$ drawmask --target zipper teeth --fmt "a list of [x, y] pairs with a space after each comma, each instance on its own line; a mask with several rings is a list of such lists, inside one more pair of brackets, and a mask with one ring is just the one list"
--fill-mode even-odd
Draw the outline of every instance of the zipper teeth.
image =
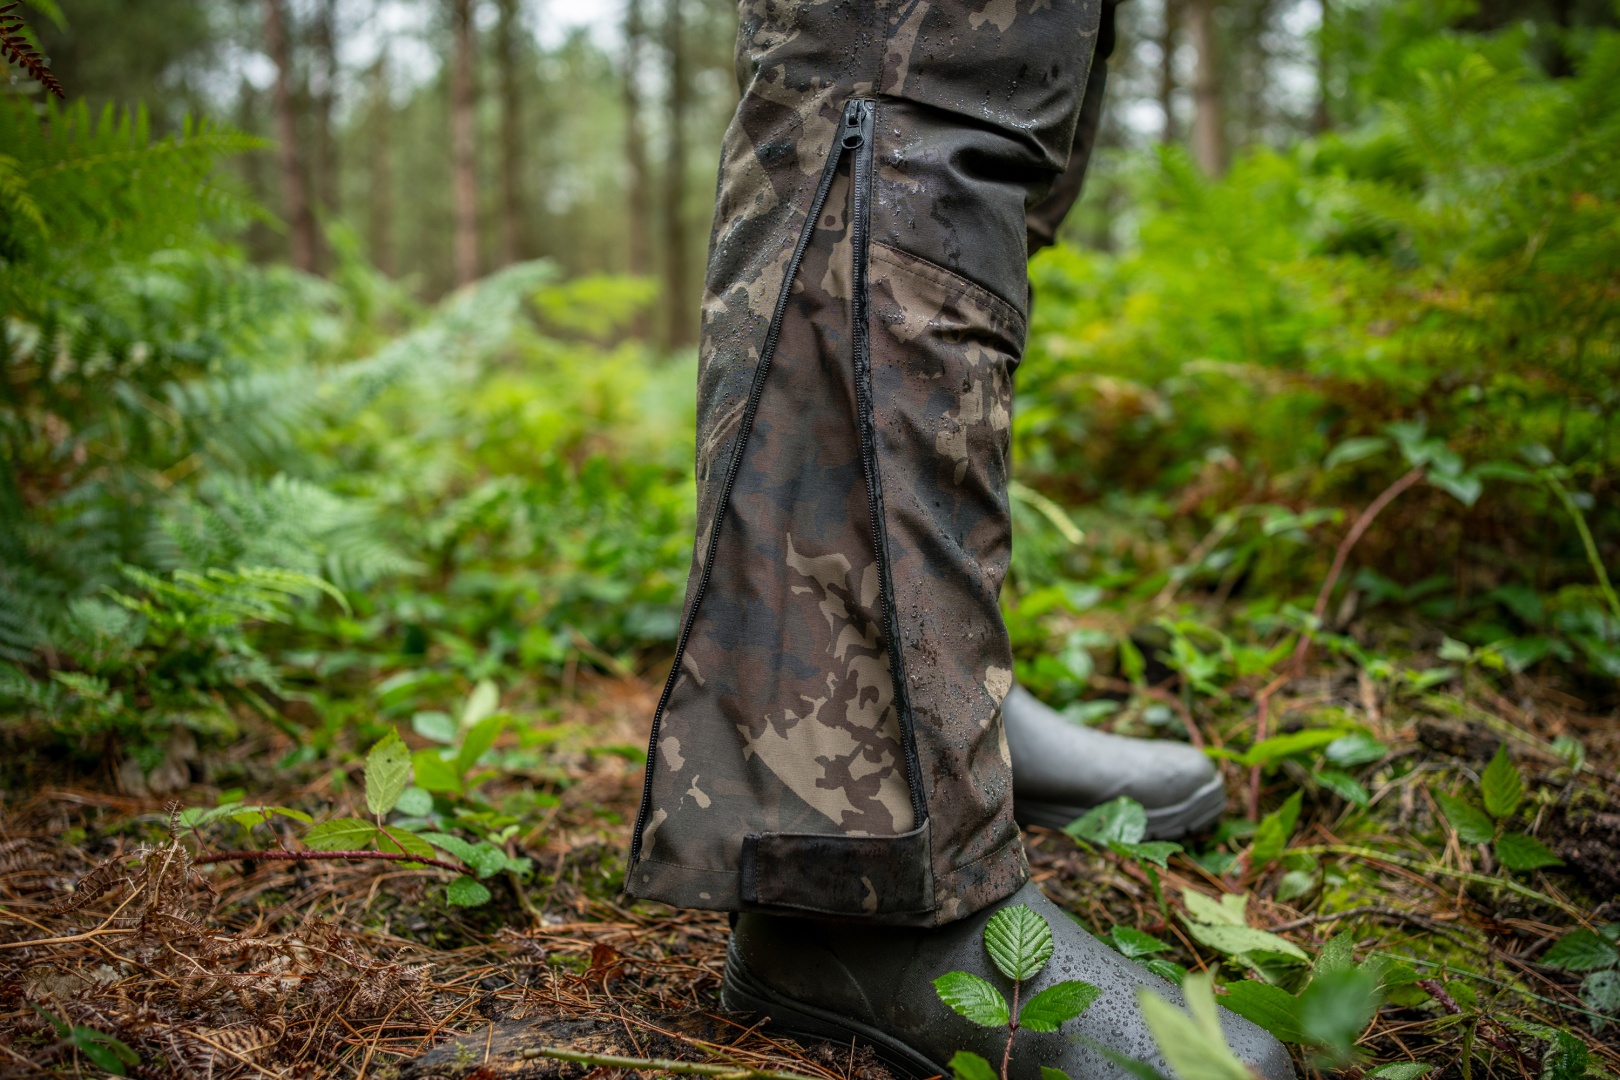
[[905, 672], [904, 649], [900, 635], [886, 534], [876, 446], [875, 410], [870, 351], [868, 269], [871, 168], [875, 105], [871, 101], [858, 102], [862, 139], [855, 152], [852, 173], [852, 236], [853, 260], [852, 283], [852, 339], [863, 470], [865, 477], [870, 531], [879, 573], [880, 597], [897, 715], [900, 724], [910, 798], [914, 814], [914, 827], [920, 827], [929, 817], [920, 779], [920, 764]]
[[[808, 213], [786, 271], [756, 369], [732, 454], [716, 505], [703, 567], [679, 636], [672, 666], [659, 700], [651, 728], [643, 791], [631, 840], [630, 867], [639, 860], [644, 826], [650, 805], [656, 751], [660, 725], [674, 687], [701, 602], [710, 582], [724, 519], [774, 354], [790, 297], [790, 293], [845, 149], [844, 140], [852, 128], [859, 128], [861, 110], [859, 101], [851, 100], [846, 107], [843, 123], [837, 131]], [[912, 767], [916, 748], [908, 743], [908, 772]], [[880, 582], [883, 571], [880, 557]]]

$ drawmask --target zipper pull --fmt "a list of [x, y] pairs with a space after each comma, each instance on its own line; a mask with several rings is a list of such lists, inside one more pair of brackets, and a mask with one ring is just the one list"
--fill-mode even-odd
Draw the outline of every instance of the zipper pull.
[[870, 102], [862, 99], [852, 99], [846, 105], [841, 142], [844, 149], [851, 150], [860, 148], [867, 141], [869, 122], [871, 115]]

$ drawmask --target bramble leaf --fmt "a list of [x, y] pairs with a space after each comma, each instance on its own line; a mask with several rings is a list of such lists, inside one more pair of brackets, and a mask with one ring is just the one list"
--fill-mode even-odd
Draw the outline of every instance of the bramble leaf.
[[1244, 980], [1226, 985], [1226, 994], [1219, 1000], [1226, 1008], [1248, 1019], [1284, 1042], [1301, 1043], [1305, 1041], [1300, 1025], [1297, 999], [1281, 987], [1255, 980]]
[[1256, 871], [1268, 866], [1282, 854], [1297, 822], [1301, 810], [1303, 791], [1295, 791], [1278, 810], [1262, 818], [1252, 841], [1250, 866]]
[[1114, 841], [1108, 844], [1109, 849], [1122, 856], [1140, 861], [1149, 862], [1166, 868], [1169, 855], [1185, 850], [1181, 844], [1170, 841], [1146, 841], [1138, 843], [1129, 843]]
[[1510, 871], [1524, 872], [1545, 867], [1563, 865], [1563, 861], [1536, 839], [1521, 833], [1506, 833], [1497, 842], [1495, 850], [1498, 861]]
[[1094, 1002], [1101, 992], [1100, 988], [1084, 981], [1066, 980], [1047, 987], [1029, 999], [1020, 1010], [1018, 1021], [1020, 1027], [1040, 1032], [1055, 1032], [1061, 1024], [1078, 1017]]
[[1593, 931], [1581, 928], [1559, 939], [1540, 959], [1542, 964], [1570, 971], [1587, 971], [1611, 967], [1620, 962], [1620, 949]]
[[1507, 745], [1503, 742], [1480, 777], [1480, 790], [1486, 811], [1493, 817], [1499, 819], [1512, 815], [1520, 806], [1523, 796], [1522, 778], [1517, 768], [1508, 757]]
[[997, 1080], [995, 1071], [985, 1058], [969, 1051], [958, 1051], [948, 1063], [956, 1080]]
[[1582, 1001], [1594, 1011], [1610, 1014], [1620, 1014], [1620, 972], [1609, 970], [1595, 972], [1587, 976], [1583, 981], [1581, 988]]
[[983, 1027], [999, 1027], [1007, 1025], [1010, 1019], [1010, 1009], [1006, 1000], [998, 990], [984, 979], [966, 972], [956, 971], [947, 973], [934, 980], [933, 984], [939, 997], [945, 1004], [970, 1021]]
[[1324, 769], [1312, 774], [1312, 778], [1319, 784], [1348, 802], [1365, 809], [1370, 804], [1370, 795], [1366, 788], [1350, 774], [1338, 770]]
[[446, 887], [446, 901], [452, 905], [464, 907], [476, 907], [488, 902], [492, 895], [487, 887], [470, 877], [461, 875]]
[[1488, 843], [1495, 837], [1495, 827], [1488, 816], [1470, 803], [1447, 794], [1436, 792], [1434, 796], [1444, 815], [1461, 840], [1468, 843]]
[[345, 818], [325, 822], [316, 825], [303, 834], [302, 841], [310, 849], [320, 851], [358, 850], [366, 847], [377, 833], [376, 826], [370, 822], [354, 818]]
[[983, 933], [986, 948], [998, 968], [1010, 979], [1026, 980], [1039, 973], [1053, 954], [1054, 944], [1051, 930], [1044, 918], [1027, 906], [1022, 904], [1003, 908], [990, 917]]
[[1076, 839], [1100, 845], [1106, 845], [1112, 842], [1135, 844], [1142, 840], [1146, 832], [1147, 818], [1144, 806], [1124, 795], [1095, 807], [1065, 827], [1064, 832]]
[[460, 793], [462, 789], [460, 775], [452, 764], [444, 759], [440, 751], [436, 749], [425, 749], [417, 752], [412, 759], [416, 785], [429, 792], [441, 792]]
[[411, 769], [411, 754], [396, 730], [391, 732], [372, 747], [368, 754], [365, 769], [365, 793], [368, 810], [375, 815], [385, 815], [392, 810], [409, 782]]
[[454, 745], [459, 730], [455, 719], [441, 711], [422, 711], [414, 714], [412, 718], [412, 728], [419, 735], [432, 741], [445, 745]]
[[1122, 955], [1132, 959], [1165, 951], [1170, 947], [1158, 938], [1136, 929], [1122, 926], [1114, 926], [1109, 932], [1109, 937], [1116, 948]]
[[1368, 1078], [1377, 1078], [1377, 1080], [1416, 1080], [1433, 1069], [1431, 1064], [1419, 1062], [1406, 1061], [1404, 1062], [1395, 1062], [1380, 1066], [1367, 1074]]
[[1248, 1067], [1234, 1055], [1225, 1040], [1211, 986], [1212, 977], [1203, 973], [1187, 977], [1183, 986], [1188, 1011], [1182, 1010], [1143, 987], [1138, 990], [1139, 1005], [1145, 1021], [1167, 1063], [1178, 1080], [1253, 1080]]
[[502, 714], [493, 714], [481, 720], [466, 731], [461, 745], [456, 754], [455, 767], [459, 774], [465, 775], [491, 747], [505, 725], [506, 717]]
[[430, 792], [419, 786], [408, 786], [394, 806], [399, 813], [415, 817], [423, 817], [432, 812], [433, 806], [432, 796]]

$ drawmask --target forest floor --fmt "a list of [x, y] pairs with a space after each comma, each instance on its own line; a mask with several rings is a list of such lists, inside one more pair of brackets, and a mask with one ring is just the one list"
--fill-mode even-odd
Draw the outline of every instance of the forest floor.
[[[541, 753], [506, 765], [483, 785], [489, 804], [515, 810], [505, 849], [533, 860], [531, 875], [492, 878], [490, 903], [466, 909], [444, 904], [445, 871], [385, 861], [281, 859], [206, 861], [225, 847], [194, 829], [173, 829], [167, 804], [212, 805], [222, 794], [210, 776], [245, 777], [253, 797], [325, 817], [363, 808], [360, 758], [271, 766], [296, 746], [272, 727], [216, 751], [174, 750], [185, 787], [167, 794], [121, 794], [112, 762], [103, 783], [39, 775], [0, 801], [0, 1076], [99, 1074], [101, 1067], [143, 1076], [618, 1077], [621, 1069], [549, 1059], [540, 1048], [718, 1064], [727, 1076], [785, 1072], [821, 1080], [883, 1080], [887, 1072], [863, 1047], [797, 1047], [718, 1007], [726, 917], [625, 901], [616, 893], [641, 781], [641, 745], [657, 688], [636, 678], [581, 680], [571, 700], [550, 712]], [[1324, 878], [1291, 901], [1276, 900], [1287, 866], [1211, 868], [1180, 854], [1159, 875], [1165, 900], [1158, 901], [1142, 865], [1040, 829], [1027, 834], [1034, 873], [1050, 895], [1096, 933], [1127, 926], [1165, 939], [1164, 957], [1196, 971], [1224, 961], [1186, 931], [1183, 892], [1251, 894], [1247, 920], [1315, 954], [1332, 934], [1352, 928], [1357, 950], [1414, 963], [1428, 991], [1385, 1003], [1337, 1074], [1356, 1077], [1393, 1062], [1426, 1062], [1436, 1076], [1569, 1078], [1553, 1028], [1576, 1036], [1586, 1076], [1620, 1071], [1620, 1035], [1581, 1002], [1582, 975], [1538, 962], [1550, 943], [1578, 927], [1620, 921], [1620, 732], [1566, 695], [1521, 681], [1519, 700], [1426, 696], [1420, 704], [1379, 701], [1364, 679], [1330, 670], [1290, 686], [1267, 701], [1275, 731], [1327, 705], [1354, 713], [1385, 751], [1358, 771], [1370, 790], [1369, 808], [1308, 809], [1289, 842]], [[1534, 804], [1528, 826], [1566, 865], [1506, 878], [1483, 849], [1438, 828], [1429, 785], [1439, 778], [1477, 776], [1502, 740], [1504, 725]], [[1241, 822], [1251, 787], [1272, 806], [1302, 775], [1296, 762], [1263, 774], [1227, 760], [1231, 820]], [[1194, 721], [1209, 744], [1244, 743], [1254, 704], [1234, 701]], [[1568, 769], [1544, 749], [1559, 735], [1585, 744], [1587, 768]], [[1235, 847], [1248, 830], [1230, 825], [1202, 845]]]

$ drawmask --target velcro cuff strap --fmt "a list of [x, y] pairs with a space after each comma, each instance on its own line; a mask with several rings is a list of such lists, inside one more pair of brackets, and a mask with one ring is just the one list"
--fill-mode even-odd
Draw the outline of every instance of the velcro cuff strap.
[[927, 913], [934, 909], [929, 830], [928, 822], [908, 833], [882, 837], [811, 834], [770, 833], [745, 835], [741, 855], [741, 892], [744, 903], [819, 914], [856, 917], [890, 916]]

